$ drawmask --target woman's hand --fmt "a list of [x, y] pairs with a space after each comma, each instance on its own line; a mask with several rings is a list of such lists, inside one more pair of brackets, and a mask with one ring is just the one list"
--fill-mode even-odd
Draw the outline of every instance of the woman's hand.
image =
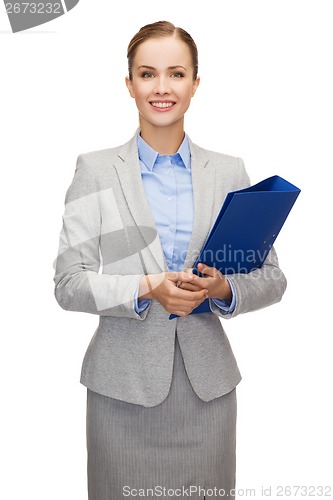
[[149, 298], [153, 298], [159, 301], [166, 311], [177, 316], [185, 316], [189, 314], [204, 301], [208, 297], [208, 293], [205, 287], [201, 286], [195, 290], [185, 289], [181, 287], [177, 287], [177, 282], [181, 281], [183, 285], [187, 284], [190, 285], [196, 277], [191, 270], [178, 272], [165, 272], [158, 274], [147, 275], [141, 278], [139, 291], [138, 295], [140, 299]]
[[[191, 281], [182, 283], [179, 287], [185, 290], [194, 291], [202, 290], [203, 288], [208, 290], [208, 297], [223, 300], [232, 301], [232, 292], [228, 281], [225, 277], [220, 271], [213, 267], [211, 267], [201, 263], [198, 264], [198, 269], [201, 273], [205, 275], [203, 278], [193, 274], [195, 278]], [[190, 271], [192, 272], [190, 268], [184, 272]]]

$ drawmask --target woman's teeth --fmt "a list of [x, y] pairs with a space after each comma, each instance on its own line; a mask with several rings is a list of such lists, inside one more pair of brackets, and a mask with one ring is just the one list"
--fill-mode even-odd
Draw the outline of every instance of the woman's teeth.
[[165, 108], [170, 107], [174, 105], [174, 103], [168, 102], [170, 103], [156, 102], [151, 102], [151, 105], [155, 107], [161, 108]]

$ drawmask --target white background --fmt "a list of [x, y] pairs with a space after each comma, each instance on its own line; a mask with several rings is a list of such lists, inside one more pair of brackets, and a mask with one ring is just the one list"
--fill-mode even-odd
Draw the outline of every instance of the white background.
[[186, 117], [186, 130], [193, 141], [206, 148], [242, 157], [253, 183], [277, 173], [303, 189], [276, 243], [280, 264], [288, 279], [288, 289], [280, 304], [223, 323], [235, 353], [244, 379], [238, 387], [237, 488], [254, 488], [259, 499], [262, 487], [272, 487], [271, 497], [276, 497], [276, 485], [332, 486], [332, 297], [331, 197], [333, 89], [332, 55], [333, 39], [331, 1], [298, 0], [168, 1], [119, 2], [82, 0], [72, 11], [48, 24], [13, 35], [3, 7], [0, 14], [1, 88], [1, 263], [1, 383], [1, 452], [4, 457], [0, 495], [2, 499], [65, 500], [86, 500], [85, 388], [78, 383], [82, 359], [98, 321], [98, 316], [63, 311], [53, 296], [53, 263], [57, 253], [66, 190], [72, 180], [78, 153], [120, 145], [132, 136], [138, 124], [135, 103], [129, 96], [123, 80], [127, 70], [126, 49], [130, 38], [145, 24], [166, 18], [190, 32], [198, 44], [201, 84]]

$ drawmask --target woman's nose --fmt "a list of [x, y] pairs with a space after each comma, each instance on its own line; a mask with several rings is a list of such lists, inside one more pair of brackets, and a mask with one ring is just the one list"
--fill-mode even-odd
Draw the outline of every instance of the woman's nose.
[[170, 94], [171, 91], [170, 86], [165, 78], [157, 78], [155, 81], [155, 85], [154, 92], [157, 94], [163, 95], [164, 94]]

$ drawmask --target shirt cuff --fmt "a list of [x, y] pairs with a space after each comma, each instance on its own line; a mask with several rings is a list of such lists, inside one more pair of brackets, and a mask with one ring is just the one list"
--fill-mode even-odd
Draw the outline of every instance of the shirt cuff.
[[211, 299], [217, 307], [219, 307], [223, 312], [228, 313], [232, 313], [234, 310], [236, 306], [236, 294], [234, 286], [232, 282], [232, 281], [227, 278], [225, 279], [227, 279], [231, 289], [232, 293], [232, 300], [230, 301], [213, 298]]
[[140, 285], [138, 285], [134, 295], [134, 309], [137, 314], [141, 313], [141, 312], [147, 308], [150, 302], [150, 299], [144, 299], [138, 300], [138, 293]]

